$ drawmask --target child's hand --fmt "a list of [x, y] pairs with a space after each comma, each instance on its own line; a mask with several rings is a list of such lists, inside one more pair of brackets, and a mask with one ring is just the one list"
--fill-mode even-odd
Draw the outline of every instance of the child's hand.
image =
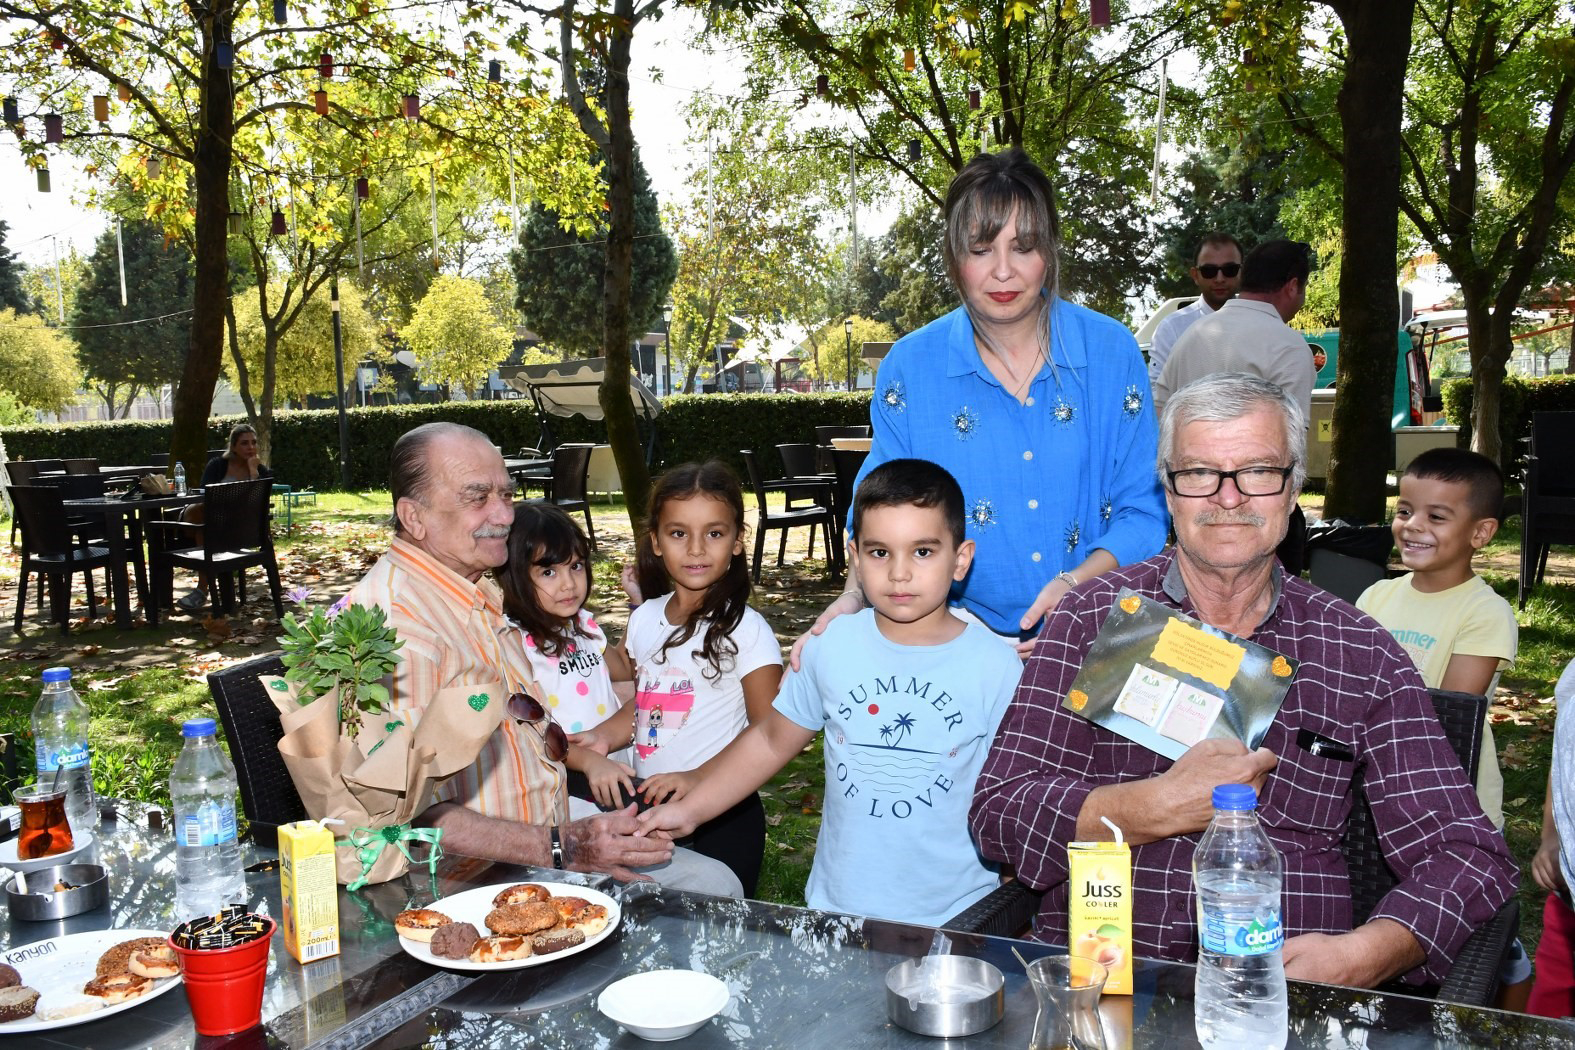
[[582, 772], [588, 780], [594, 800], [604, 809], [617, 809], [624, 805], [624, 798], [634, 796], [633, 780], [634, 770], [628, 765], [610, 760], [599, 754], [591, 753], [584, 758]]
[[663, 802], [677, 802], [686, 796], [698, 783], [698, 779], [691, 770], [657, 774], [646, 778], [643, 782], [641, 790], [646, 802], [653, 805]]
[[628, 741], [615, 741], [608, 738], [607, 731], [610, 723], [605, 721], [597, 726], [585, 731], [569, 735], [569, 742], [603, 757], [614, 750], [618, 750]]
[[1550, 836], [1545, 835], [1531, 865], [1534, 879], [1539, 886], [1550, 892], [1560, 892], [1565, 884], [1559, 861], [1560, 841], [1556, 833]]
[[630, 606], [635, 607], [643, 603], [643, 597], [634, 566], [630, 564], [622, 564], [620, 571], [620, 584], [628, 598]]
[[654, 832], [665, 832], [673, 839], [683, 838], [693, 833], [698, 823], [690, 816], [687, 807], [677, 803], [668, 803], [651, 808], [637, 817], [639, 828], [634, 834], [638, 835], [647, 835]]

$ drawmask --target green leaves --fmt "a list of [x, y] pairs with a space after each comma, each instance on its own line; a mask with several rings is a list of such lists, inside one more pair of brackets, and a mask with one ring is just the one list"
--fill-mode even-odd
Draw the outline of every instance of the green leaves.
[[337, 688], [339, 692], [340, 716], [343, 731], [353, 739], [358, 731], [361, 712], [380, 713], [388, 711], [389, 695], [382, 681], [400, 661], [396, 651], [402, 646], [381, 608], [350, 604], [335, 616], [318, 607], [303, 621], [288, 613], [281, 622], [282, 661], [286, 668], [285, 678], [300, 685], [298, 700], [303, 706]]

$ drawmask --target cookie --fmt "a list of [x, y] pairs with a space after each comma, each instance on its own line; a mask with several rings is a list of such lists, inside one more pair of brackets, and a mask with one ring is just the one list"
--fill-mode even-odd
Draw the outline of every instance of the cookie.
[[180, 972], [175, 952], [167, 943], [154, 948], [134, 951], [130, 956], [128, 962], [129, 972], [140, 976], [157, 979], [176, 976]]
[[532, 945], [527, 937], [503, 935], [481, 938], [476, 941], [468, 955], [469, 961], [477, 963], [493, 963], [523, 959], [532, 955]]
[[96, 997], [108, 1005], [118, 1004], [144, 995], [152, 988], [154, 983], [151, 979], [128, 972], [97, 976], [83, 987], [84, 994]]
[[498, 893], [492, 902], [494, 907], [501, 907], [505, 905], [547, 901], [551, 899], [551, 893], [544, 887], [537, 884], [528, 883], [511, 886]]
[[129, 962], [132, 954], [138, 951], [147, 951], [167, 946], [167, 942], [164, 938], [144, 937], [122, 942], [111, 947], [100, 956], [95, 973], [100, 976], [131, 973]]
[[517, 936], [527, 935], [551, 928], [559, 923], [559, 912], [550, 902], [532, 902], [520, 904], [510, 904], [495, 908], [486, 917], [485, 924], [493, 933]]
[[21, 977], [18, 971], [14, 967], [0, 963], [0, 988], [4, 988], [21, 985]]
[[457, 960], [466, 958], [481, 936], [475, 926], [467, 922], [453, 922], [440, 927], [431, 935], [430, 947], [433, 955], [442, 958]]
[[24, 1019], [33, 1015], [40, 995], [38, 991], [25, 986], [15, 985], [0, 988], [0, 1023]]
[[422, 942], [430, 942], [437, 929], [452, 922], [451, 918], [444, 914], [431, 909], [412, 909], [400, 912], [395, 919], [396, 930], [399, 936]]
[[605, 906], [591, 903], [581, 898], [573, 897], [553, 898], [553, 904], [559, 917], [559, 923], [562, 928], [579, 930], [587, 937], [593, 936], [605, 929], [608, 923], [608, 913]]
[[587, 938], [579, 929], [555, 929], [533, 935], [531, 939], [533, 955], [546, 955], [566, 950], [583, 944]]

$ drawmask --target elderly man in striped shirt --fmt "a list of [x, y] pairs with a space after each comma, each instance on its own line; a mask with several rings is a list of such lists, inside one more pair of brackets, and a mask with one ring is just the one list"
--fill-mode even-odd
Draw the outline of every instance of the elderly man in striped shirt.
[[[1212, 817], [1211, 793], [1216, 784], [1247, 783], [1258, 789], [1261, 822], [1284, 859], [1285, 972], [1292, 978], [1368, 988], [1401, 974], [1409, 981], [1440, 981], [1474, 927], [1489, 920], [1514, 890], [1518, 872], [1440, 728], [1414, 665], [1385, 629], [1350, 605], [1282, 571], [1273, 556], [1305, 474], [1301, 409], [1274, 384], [1252, 375], [1226, 373], [1202, 379], [1172, 396], [1161, 419], [1158, 457], [1177, 538], [1175, 548], [1072, 589], [1047, 621], [979, 779], [969, 820], [985, 856], [1011, 862], [1026, 885], [1046, 891], [1033, 935], [1062, 942], [1067, 934], [1067, 842], [1111, 838], [1100, 818], [1111, 818], [1132, 842], [1134, 951], [1142, 956], [1194, 960], [1199, 942], [1189, 868], [1197, 839]], [[1205, 738], [1173, 762], [1063, 708], [1061, 702], [1122, 586], [1300, 662], [1294, 681], [1260, 748], [1250, 753], [1238, 742]], [[1351, 895], [1339, 843], [1355, 798], [1359, 770], [1388, 862], [1400, 879], [1364, 924], [1352, 930]], [[1328, 747], [1303, 747], [1301, 739], [1334, 742]]]

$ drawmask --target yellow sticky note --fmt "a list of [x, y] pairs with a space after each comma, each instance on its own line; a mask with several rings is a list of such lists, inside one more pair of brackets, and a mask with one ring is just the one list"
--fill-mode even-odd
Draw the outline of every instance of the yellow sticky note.
[[1243, 662], [1246, 652], [1244, 647], [1173, 619], [1166, 623], [1152, 653], [1153, 659], [1227, 690]]

